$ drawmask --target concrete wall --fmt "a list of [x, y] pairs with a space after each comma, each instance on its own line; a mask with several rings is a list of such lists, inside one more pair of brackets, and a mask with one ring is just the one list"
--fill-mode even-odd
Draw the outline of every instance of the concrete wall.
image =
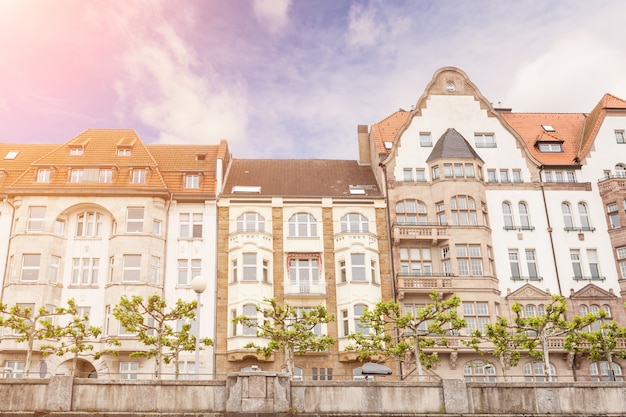
[[401, 415], [408, 416], [441, 414], [454, 415], [509, 415], [514, 414], [563, 416], [580, 415], [623, 415], [626, 411], [626, 383], [467, 383], [463, 380], [444, 380], [440, 382], [324, 381], [290, 381], [286, 375], [267, 372], [250, 372], [229, 375], [226, 381], [107, 381], [87, 379], [73, 379], [67, 376], [54, 377], [50, 379], [0, 379], [0, 416], [12, 416], [18, 413], [23, 417], [72, 412], [93, 415], [152, 413], [172, 415], [193, 414], [224, 416], [265, 416], [290, 415], [345, 416], [366, 413], [370, 415]]

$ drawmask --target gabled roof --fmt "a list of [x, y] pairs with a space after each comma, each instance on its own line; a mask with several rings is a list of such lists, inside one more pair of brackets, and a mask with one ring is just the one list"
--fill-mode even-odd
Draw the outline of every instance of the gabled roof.
[[579, 156], [582, 159], [588, 153], [591, 146], [597, 135], [599, 129], [607, 112], [612, 110], [625, 111], [626, 109], [626, 101], [618, 98], [610, 94], [605, 94], [603, 97], [589, 114], [585, 123], [582, 142], [581, 141]]
[[465, 138], [453, 128], [448, 128], [444, 134], [439, 138], [434, 147], [426, 162], [439, 159], [476, 159], [482, 162], [482, 160]]
[[385, 142], [393, 142], [399, 130], [407, 121], [411, 113], [404, 110], [399, 110], [376, 124], [372, 125], [371, 132], [375, 142], [376, 149], [379, 155], [383, 154], [386, 155], [391, 152], [390, 148], [385, 148]]
[[[314, 197], [381, 198], [382, 194], [379, 189], [371, 167], [367, 165], [360, 165], [354, 160], [321, 160], [312, 159], [308, 160], [280, 159], [234, 159], [231, 164], [222, 195], [230, 197], [239, 196]], [[235, 187], [245, 191], [240, 194]]]
[[[0, 171], [3, 177], [0, 183], [0, 189], [3, 189], [14, 182], [30, 167], [32, 163], [57, 147], [59, 145], [51, 144], [10, 144], [0, 143]], [[11, 152], [17, 152], [14, 158], [9, 159], [5, 158]]]
[[[585, 121], [585, 115], [581, 113], [501, 113], [502, 117], [522, 138], [532, 156], [542, 164], [548, 166], [579, 166], [578, 156], [579, 146], [582, 136], [582, 131]], [[562, 143], [562, 153], [540, 153], [538, 146], [541, 142], [551, 142]], [[555, 131], [546, 131], [542, 125], [551, 125]]]

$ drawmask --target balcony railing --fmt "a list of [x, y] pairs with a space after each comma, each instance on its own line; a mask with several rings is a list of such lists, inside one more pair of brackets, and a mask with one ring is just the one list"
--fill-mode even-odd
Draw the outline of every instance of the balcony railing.
[[300, 296], [324, 296], [326, 293], [326, 285], [320, 282], [316, 283], [309, 283], [303, 282], [301, 283], [289, 283], [285, 284], [285, 295]]
[[420, 239], [436, 241], [442, 239], [448, 239], [448, 235], [447, 226], [436, 223], [415, 224], [407, 223], [393, 223], [394, 235], [394, 240], [405, 239]]
[[535, 229], [535, 227], [530, 225], [523, 225], [519, 226], [511, 225], [507, 225], [503, 227], [504, 230], [509, 231], [513, 230], [522, 231], [531, 231]]
[[543, 277], [539, 276], [512, 276], [509, 278], [513, 281], [536, 281], [536, 282], [544, 280], [543, 279]]
[[603, 276], [575, 276], [572, 278], [576, 281], [605, 281], [607, 277]]

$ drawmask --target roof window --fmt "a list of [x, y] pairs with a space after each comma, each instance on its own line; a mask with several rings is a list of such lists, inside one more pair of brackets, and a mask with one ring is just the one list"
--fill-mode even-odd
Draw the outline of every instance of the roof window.
[[555, 132], [555, 128], [551, 125], [547, 124], [542, 124], [542, 128], [547, 132]]
[[538, 144], [538, 148], [541, 153], [559, 153], [563, 152], [562, 147], [562, 143], [558, 142], [539, 142]]
[[393, 143], [388, 141], [384, 141], [386, 142], [383, 142], [384, 148], [388, 150], [393, 148], [392, 147]]
[[19, 152], [20, 151], [10, 151], [5, 155], [4, 159], [11, 160], [15, 159], [17, 156]]
[[206, 153], [197, 153], [196, 156], [196, 161], [205, 161], [207, 156]]
[[352, 195], [365, 195], [365, 188], [362, 186], [354, 185], [350, 185], [349, 188], [349, 193]]
[[260, 193], [261, 191], [261, 186], [233, 186], [232, 189], [232, 193]]

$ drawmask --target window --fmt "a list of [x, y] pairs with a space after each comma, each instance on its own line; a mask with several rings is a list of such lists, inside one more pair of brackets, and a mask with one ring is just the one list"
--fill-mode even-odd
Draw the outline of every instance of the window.
[[525, 251], [527, 268], [530, 279], [536, 278], [540, 277], [538, 275], [538, 273], [536, 258], [536, 254], [534, 249], [526, 249]]
[[183, 286], [191, 284], [192, 279], [196, 277], [201, 275], [201, 259], [178, 259], [178, 284]]
[[400, 258], [401, 272], [402, 274], [418, 276], [428, 276], [432, 275], [432, 264], [430, 248], [400, 247]]
[[75, 147], [69, 147], [69, 155], [75, 156], [82, 155], [83, 155], [84, 151], [84, 149], [82, 146], [78, 147], [73, 146]]
[[496, 174], [496, 170], [490, 170], [492, 169], [488, 170], [487, 171], [487, 182], [497, 182]]
[[517, 169], [513, 169], [512, 172], [512, 178], [513, 182], [518, 183], [519, 183], [523, 182], [521, 171], [522, 170]]
[[362, 282], [366, 281], [365, 258], [365, 254], [351, 254], [351, 281], [357, 281]]
[[528, 206], [525, 202], [519, 202], [518, 204], [518, 208], [520, 220], [521, 228], [524, 230], [528, 230], [532, 229], [530, 222]]
[[349, 325], [349, 321], [348, 310], [341, 310], [341, 324], [343, 332], [342, 337], [346, 337], [350, 334]]
[[10, 151], [5, 155], [4, 159], [9, 160], [14, 160], [17, 156], [19, 153], [19, 151]]
[[70, 182], [73, 183], [79, 183], [83, 182], [83, 178], [84, 172], [82, 169], [72, 169], [70, 173]]
[[243, 281], [257, 281], [257, 253], [243, 253], [243, 261], [242, 265], [243, 269]]
[[180, 238], [202, 238], [203, 214], [201, 213], [180, 213], [179, 220], [180, 218]]
[[418, 200], [402, 200], [396, 204], [396, 210], [397, 222], [400, 224], [427, 224], [427, 216], [426, 207], [424, 203]]
[[577, 279], [581, 279], [583, 275], [582, 270], [582, 269], [580, 258], [580, 251], [576, 249], [571, 249], [570, 252], [570, 257], [574, 274], [574, 278]]
[[270, 276], [269, 261], [263, 258], [262, 263], [262, 280], [265, 284], [270, 282]]
[[481, 255], [480, 245], [473, 245], [456, 245], [456, 250], [457, 264], [460, 276], [483, 276], [482, 258]]
[[371, 282], [373, 283], [377, 283], [378, 281], [377, 277], [378, 273], [377, 272], [378, 270], [376, 261], [372, 260], [370, 262], [370, 268]]
[[21, 281], [38, 281], [39, 272], [40, 268], [40, 262], [41, 254], [23, 254], [22, 266]]
[[566, 202], [565, 202], [561, 204], [562, 209], [563, 219], [566, 231], [568, 229], [573, 229], [574, 227], [572, 214], [572, 210], [570, 204]]
[[4, 371], [4, 378], [23, 378], [24, 366], [24, 361], [19, 361], [9, 360], [5, 362]]
[[478, 148], [494, 148], [496, 147], [495, 138], [493, 133], [475, 133], [474, 137], [475, 139], [475, 146]]
[[519, 254], [517, 249], [510, 249], [508, 252], [512, 280], [515, 280], [521, 278], [521, 274], [519, 260]]
[[332, 380], [333, 378], [333, 369], [331, 368], [312, 368], [312, 379], [315, 380]]
[[159, 283], [160, 279], [159, 280], [160, 274], [160, 258], [155, 256], [151, 256], [150, 265], [150, 277], [149, 282], [153, 284]]
[[454, 164], [454, 176], [457, 178], [464, 178], [464, 173], [463, 164]]
[[416, 168], [415, 172], [416, 178], [415, 176], [415, 181], [419, 182], [423, 182], [426, 181], [425, 173], [425, 169], [421, 168]]
[[231, 265], [231, 282], [237, 282], [238, 280], [238, 264], [236, 259], [233, 259]]
[[299, 293], [309, 293], [311, 286], [319, 284], [319, 267], [317, 259], [299, 259], [291, 259], [289, 262], [289, 273], [290, 285], [299, 288]]
[[367, 307], [365, 304], [356, 304], [354, 307], [354, 323], [355, 333], [360, 333], [364, 335], [369, 335], [369, 328], [364, 325], [361, 321], [361, 317], [362, 317]]
[[487, 302], [462, 302], [463, 318], [466, 322], [466, 329], [468, 335], [478, 330], [484, 334], [486, 330], [486, 326], [490, 323], [489, 310]]
[[509, 181], [509, 171], [506, 169], [500, 169], [500, 182], [504, 183], [508, 183]]
[[243, 326], [243, 336], [255, 336], [257, 328], [256, 329], [257, 317], [257, 310], [255, 304], [245, 304], [243, 307], [243, 315], [246, 316], [251, 323], [251, 326]]
[[74, 258], [72, 261], [72, 278], [71, 285], [90, 286], [98, 284], [99, 262], [99, 258]]
[[40, 206], [32, 206], [29, 207], [27, 227], [27, 231], [42, 231], [44, 228], [46, 207]]
[[93, 237], [101, 237], [102, 221], [102, 215], [98, 213], [94, 212], [84, 212], [77, 215], [76, 232], [76, 237], [90, 238]]
[[341, 232], [364, 233], [369, 232], [369, 222], [367, 218], [361, 214], [357, 213], [348, 213], [341, 218], [340, 224], [341, 228]]
[[196, 371], [196, 366], [194, 361], [188, 361], [180, 360], [177, 362], [178, 378], [182, 380], [197, 380], [198, 378]]
[[561, 153], [562, 151], [562, 145], [561, 143], [553, 142], [541, 142], [539, 143], [538, 144], [538, 148], [541, 153]]
[[626, 143], [626, 138], [624, 134], [624, 130], [615, 130], [615, 135], [616, 141], [617, 143], [622, 144]]
[[140, 282], [141, 265], [141, 255], [123, 255], [123, 261], [122, 282]]
[[600, 274], [598, 261], [597, 250], [595, 249], [587, 249], [587, 259], [588, 261], [590, 274], [592, 279], [599, 279], [601, 278]]
[[[347, 282], [346, 262], [345, 260], [340, 260], [339, 263], [339, 270], [340, 282], [344, 282], [343, 283]], [[626, 261], [625, 264], [626, 266]]]
[[613, 362], [609, 368], [609, 363], [606, 361], [602, 361], [600, 362], [595, 362], [590, 365], [590, 370], [591, 380], [595, 382], [606, 381], [614, 381], [623, 382], [624, 380], [621, 367], [617, 364]]
[[111, 169], [100, 169], [99, 174], [99, 182], [102, 183], [112, 183], [113, 179], [113, 170]]
[[475, 361], [471, 362], [467, 362], [464, 366], [464, 375], [465, 381], [470, 382], [496, 382], [496, 374], [495, 367], [490, 364], [486, 364], [481, 361]]
[[131, 148], [119, 147], [117, 149], [117, 156], [131, 156]]
[[[306, 314], [310, 314], [310, 312], [314, 309], [310, 307], [294, 307], [297, 319], [302, 319]], [[322, 325], [321, 323], [317, 323], [311, 330], [315, 335], [315, 336], [320, 337], [322, 334]]]
[[447, 222], [445, 210], [445, 204], [442, 202], [438, 202], [437, 204], [436, 202], [436, 207], [438, 224], [441, 225], [447, 225]]
[[136, 168], [138, 169], [132, 169], [131, 183], [136, 184], [143, 184], [147, 183], [147, 178], [148, 170], [144, 168], [142, 169]]
[[432, 176], [433, 180], [436, 180], [440, 178], [440, 171], [438, 166], [433, 166], [432, 169]]
[[621, 227], [621, 223], [617, 203], [609, 203], [611, 204], [607, 204], [607, 212], [609, 219], [609, 223], [611, 228], [619, 228]]
[[466, 164], [464, 165], [465, 169], [465, 177], [468, 178], [475, 178], [474, 164]]
[[[527, 363], [523, 366], [523, 370], [526, 382], [546, 382], [545, 374], [545, 370], [543, 362], [535, 361], [536, 362]], [[556, 372], [554, 366], [550, 363], [549, 368], [550, 381], [555, 382], [556, 380]]]
[[452, 164], [446, 163], [444, 165], [444, 175], [446, 178], [450, 178], [454, 176], [453, 175]]
[[50, 262], [48, 274], [48, 282], [52, 284], [56, 284], [58, 282], [61, 259], [59, 256], [55, 256], [53, 254], [50, 258]]
[[127, 207], [127, 212], [126, 233], [142, 233], [143, 231], [144, 207]]
[[593, 229], [591, 227], [589, 218], [587, 205], [585, 203], [579, 202], [578, 205], [578, 211], [581, 228], [584, 230], [589, 230]]
[[452, 223], [453, 225], [468, 226], [466, 225], [477, 226], [477, 221], [476, 208], [474, 199], [468, 196], [455, 196], [450, 201]]
[[292, 216], [289, 221], [289, 236], [294, 237], [317, 237], [317, 223], [315, 219], [311, 214], [307, 213], [297, 213]]
[[256, 232], [265, 232], [265, 221], [264, 217], [257, 213], [253, 212], [247, 212], [240, 215], [237, 219], [237, 231]]
[[85, 323], [88, 328], [89, 326], [89, 319], [90, 315], [91, 307], [87, 306], [77, 306], [77, 315], [80, 319], [81, 321]]
[[162, 224], [161, 220], [155, 219], [153, 219], [153, 223], [152, 232], [154, 235], [159, 236], [161, 235], [161, 228]]
[[504, 224], [504, 229], [506, 230], [510, 230], [514, 229], [514, 224], [512, 208], [510, 203], [506, 201], [502, 203], [502, 208]]
[[419, 136], [420, 142], [420, 146], [423, 147], [432, 147], [431, 133], [429, 132], [420, 132]]
[[616, 252], [619, 265], [622, 279], [626, 279], [626, 246], [616, 248]]
[[542, 128], [547, 132], [555, 132], [555, 130], [553, 126], [548, 124], [542, 124]]
[[404, 168], [403, 171], [403, 181], [408, 182], [412, 182], [413, 180], [413, 169], [411, 168]]
[[185, 178], [185, 188], [188, 189], [196, 189], [200, 188], [200, 176], [197, 174], [187, 174]]
[[64, 234], [65, 225], [65, 221], [61, 219], [56, 219], [54, 223], [53, 224], [53, 233], [57, 235], [63, 236]]
[[37, 175], [36, 182], [39, 183], [49, 183], [51, 179], [51, 170], [46, 168], [47, 169], [40, 169], [37, 171]]
[[121, 361], [120, 364], [120, 379], [125, 380], [136, 380], [138, 376], [139, 363], [135, 361]]

